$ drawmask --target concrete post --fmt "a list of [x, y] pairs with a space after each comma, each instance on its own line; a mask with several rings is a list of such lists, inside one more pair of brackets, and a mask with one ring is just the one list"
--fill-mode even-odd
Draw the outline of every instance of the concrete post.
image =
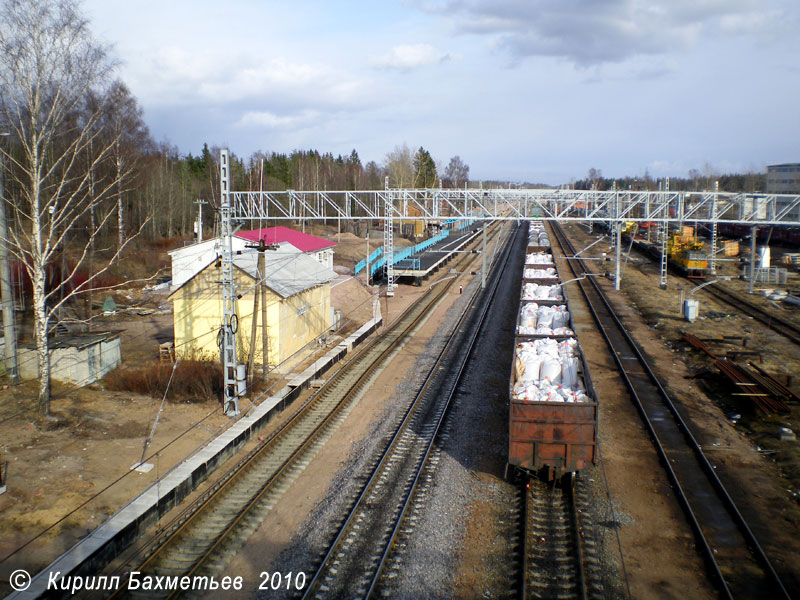
[[15, 384], [19, 381], [15, 324], [15, 309], [11, 281], [8, 246], [8, 236], [4, 182], [4, 157], [0, 153], [0, 289], [5, 347], [4, 352], [6, 373]]
[[486, 279], [486, 224], [484, 220], [482, 230], [482, 247], [481, 252], [482, 256], [481, 271], [481, 289], [485, 289]]
[[620, 290], [620, 273], [621, 251], [621, 237], [622, 225], [620, 221], [620, 201], [619, 192], [615, 192], [615, 232], [614, 236], [615, 240], [615, 269], [614, 290]]
[[[264, 251], [260, 249], [258, 257], [256, 275], [256, 285], [254, 289], [254, 304], [251, 323], [250, 350], [248, 360], [248, 367], [247, 374], [250, 384], [253, 384], [255, 377], [254, 360], [256, 348], [256, 336], [258, 325], [259, 305], [261, 286], [261, 280], [264, 276]], [[263, 362], [267, 358], [262, 355], [262, 376], [263, 374]], [[260, 247], [263, 246], [263, 240], [261, 240]]]
[[754, 292], [754, 287], [756, 263], [756, 254], [757, 232], [758, 228], [754, 226], [751, 232], [750, 257], [750, 267], [749, 278], [748, 293], [751, 294]]

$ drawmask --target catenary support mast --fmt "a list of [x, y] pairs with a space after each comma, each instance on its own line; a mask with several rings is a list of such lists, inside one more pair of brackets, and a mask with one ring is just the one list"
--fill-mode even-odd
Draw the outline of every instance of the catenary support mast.
[[223, 321], [220, 329], [219, 340], [221, 348], [224, 382], [223, 401], [225, 415], [234, 416], [239, 413], [237, 384], [236, 379], [237, 364], [236, 333], [238, 329], [238, 318], [235, 311], [236, 293], [233, 270], [232, 229], [231, 215], [229, 159], [228, 150], [222, 150], [220, 157], [221, 209], [221, 236], [222, 240], [221, 257], [221, 263], [223, 310]]

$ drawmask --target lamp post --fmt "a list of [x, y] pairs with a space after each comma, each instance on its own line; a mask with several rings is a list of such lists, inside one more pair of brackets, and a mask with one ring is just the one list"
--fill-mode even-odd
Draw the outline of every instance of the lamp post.
[[[0, 297], [0, 305], [2, 309], [4, 340], [4, 352], [6, 372], [12, 382], [17, 383], [19, 379], [15, 325], [15, 310], [11, 284], [8, 245], [8, 233], [6, 213], [6, 205], [4, 185], [4, 175], [5, 167], [4, 154], [0, 151]], [[0, 132], [0, 136], [9, 136], [8, 132]]]

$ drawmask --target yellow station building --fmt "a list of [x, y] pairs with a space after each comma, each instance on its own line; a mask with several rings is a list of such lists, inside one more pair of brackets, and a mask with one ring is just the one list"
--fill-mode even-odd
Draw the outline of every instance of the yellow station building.
[[[273, 367], [279, 365], [328, 331], [332, 323], [330, 283], [338, 275], [318, 261], [287, 243], [281, 243], [276, 250], [265, 251], [268, 349], [268, 364]], [[176, 355], [185, 358], [206, 358], [219, 359], [218, 335], [222, 319], [221, 272], [219, 260], [215, 258], [172, 292], [170, 296], [174, 307], [174, 330]], [[257, 272], [258, 252], [253, 249], [245, 249], [234, 256], [234, 277], [239, 297], [235, 309], [238, 318], [237, 351], [239, 363], [247, 363], [251, 350], [251, 332], [255, 293], [262, 278]], [[259, 305], [258, 327], [254, 342], [255, 364], [262, 364], [261, 309]]]

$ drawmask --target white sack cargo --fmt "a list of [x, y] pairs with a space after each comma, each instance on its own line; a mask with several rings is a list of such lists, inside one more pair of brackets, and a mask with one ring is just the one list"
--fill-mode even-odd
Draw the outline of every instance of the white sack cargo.
[[543, 252], [534, 252], [526, 255], [526, 265], [554, 265], [552, 254]]
[[524, 278], [529, 279], [553, 279], [557, 277], [555, 270], [553, 267], [542, 269], [524, 269]]
[[535, 283], [528, 282], [524, 284], [522, 300], [556, 300], [563, 301], [563, 296], [561, 290], [561, 286], [557, 284], [553, 285], [542, 285]]
[[518, 344], [515, 351], [515, 366], [517, 377], [513, 392], [513, 398], [520, 400], [542, 402], [584, 402], [589, 400], [579, 374], [578, 342], [574, 339], [560, 341], [550, 338], [546, 338]]

